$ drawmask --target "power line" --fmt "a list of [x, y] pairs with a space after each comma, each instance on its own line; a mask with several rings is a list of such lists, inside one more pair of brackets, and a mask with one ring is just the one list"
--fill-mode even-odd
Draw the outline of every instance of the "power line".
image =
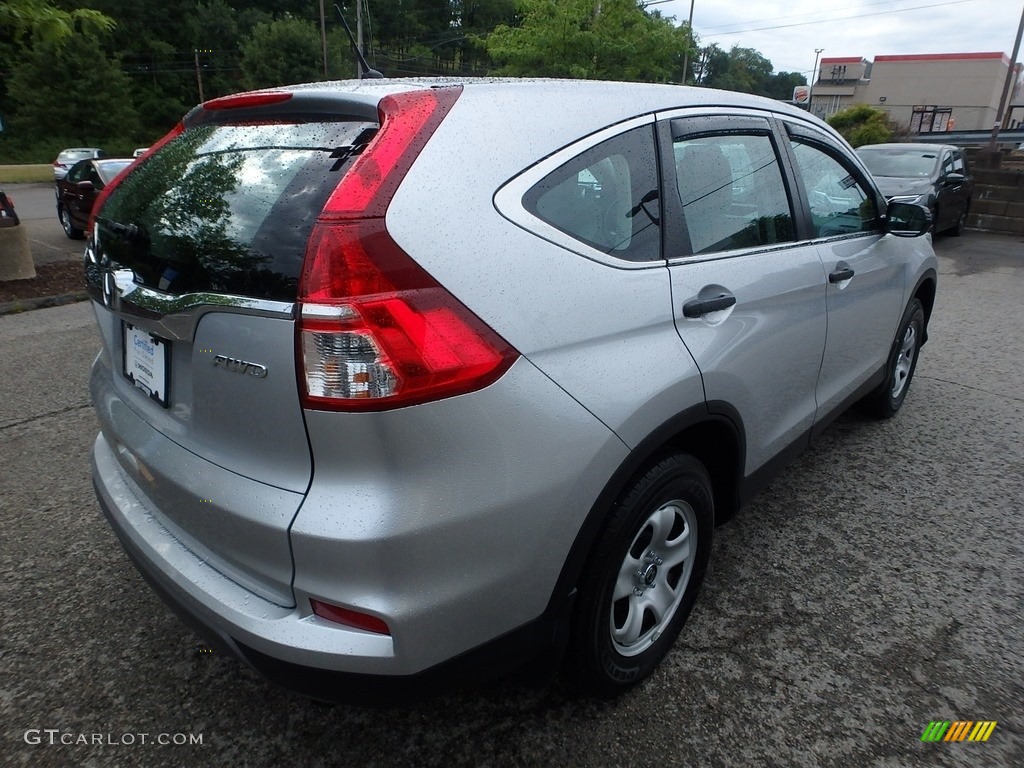
[[[873, 15], [871, 14], [859, 14], [862, 9], [880, 5], [889, 6], [893, 5], [894, 0], [877, 0], [873, 2], [865, 3], [857, 6], [850, 6], [839, 8], [831, 8], [827, 11], [815, 11], [796, 14], [737, 22], [709, 27], [705, 27], [706, 31], [718, 34], [733, 34], [751, 30], [730, 30], [726, 28], [741, 26], [748, 24], [756, 24], [802, 18], [813, 16], [819, 16], [824, 13], [841, 13], [847, 11], [855, 11], [858, 15]], [[892, 9], [893, 13], [911, 9]], [[972, 2], [975, 0], [959, 0], [959, 2]], [[719, 33], [715, 30], [725, 30]], [[855, 18], [853, 17], [841, 17], [845, 18]], [[827, 21], [821, 18], [822, 22]]]
[[724, 32], [708, 35], [706, 37], [720, 37], [744, 34], [752, 32], [766, 31], [804, 26], [853, 20], [858, 20], [862, 18], [940, 7], [961, 4], [968, 2], [972, 2], [976, 0], [947, 0], [947, 2], [942, 2], [908, 8], [880, 11], [852, 16], [824, 19], [797, 23], [750, 28], [742, 30]]

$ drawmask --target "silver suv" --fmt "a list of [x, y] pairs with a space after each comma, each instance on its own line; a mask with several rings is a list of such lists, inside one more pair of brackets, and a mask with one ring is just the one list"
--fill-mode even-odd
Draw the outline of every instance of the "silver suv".
[[820, 121], [784, 104], [738, 94], [671, 86], [559, 81], [377, 81], [315, 84], [221, 98], [198, 106], [143, 160], [105, 189], [91, 224], [85, 268], [104, 345], [92, 368], [91, 392], [102, 428], [91, 457], [97, 496], [122, 544], [157, 591], [209, 641], [284, 686], [322, 698], [392, 697], [529, 663], [541, 670], [557, 663], [581, 690], [610, 697], [643, 679], [666, 654], [690, 612], [708, 564], [713, 532], [840, 412], [856, 401], [882, 417], [895, 414], [907, 394], [934, 301], [937, 271], [926, 208], [886, 201], [848, 145]]

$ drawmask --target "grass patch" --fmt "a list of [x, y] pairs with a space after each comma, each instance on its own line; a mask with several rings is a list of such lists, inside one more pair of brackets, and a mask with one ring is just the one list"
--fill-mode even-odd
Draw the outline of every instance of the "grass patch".
[[53, 182], [53, 170], [51, 164], [39, 164], [37, 165], [0, 165], [0, 183], [18, 183]]

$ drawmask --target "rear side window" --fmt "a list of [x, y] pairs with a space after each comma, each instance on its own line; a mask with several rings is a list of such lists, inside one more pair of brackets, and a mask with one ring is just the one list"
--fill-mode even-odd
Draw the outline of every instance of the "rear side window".
[[[376, 132], [376, 123], [344, 122], [203, 125], [186, 131], [133, 171], [114, 190], [97, 220], [101, 247], [114, 263], [134, 269], [138, 283], [169, 293], [216, 292], [288, 301], [294, 300], [309, 235], [322, 208], [356, 152]], [[130, 238], [118, 235], [128, 227], [135, 227]]]
[[643, 126], [600, 143], [559, 167], [531, 188], [524, 197], [524, 205], [532, 214], [572, 237], [604, 253], [632, 261], [648, 261], [660, 259], [660, 206], [656, 156], [652, 126]]
[[690, 253], [698, 254], [769, 245], [796, 239], [789, 200], [772, 140], [768, 135], [729, 134], [685, 136], [673, 139], [673, 148], [676, 185], [690, 242]]

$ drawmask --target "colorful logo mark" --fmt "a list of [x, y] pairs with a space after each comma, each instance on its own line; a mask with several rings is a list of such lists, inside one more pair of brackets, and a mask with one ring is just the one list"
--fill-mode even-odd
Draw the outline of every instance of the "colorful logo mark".
[[997, 721], [931, 721], [925, 729], [920, 738], [921, 742], [961, 742], [965, 741], [980, 742], [987, 741], [997, 725]]

